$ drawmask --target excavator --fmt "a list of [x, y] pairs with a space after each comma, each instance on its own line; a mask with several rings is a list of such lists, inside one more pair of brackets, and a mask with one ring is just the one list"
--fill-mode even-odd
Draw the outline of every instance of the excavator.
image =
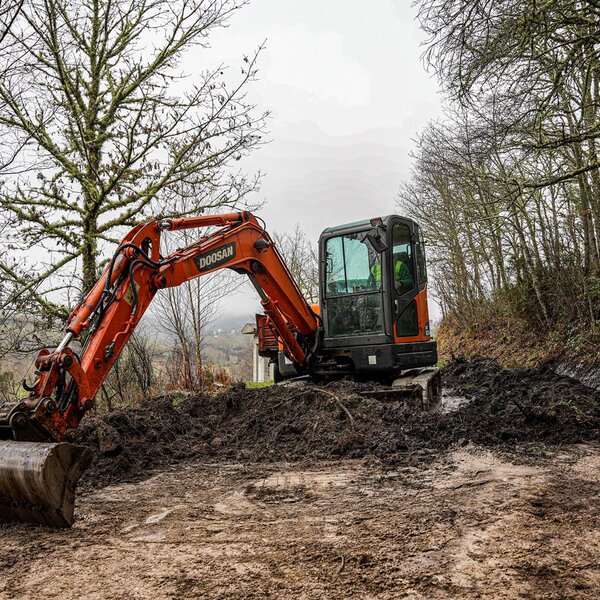
[[[319, 306], [308, 303], [260, 218], [246, 211], [224, 214], [153, 220], [136, 226], [125, 237], [108, 262], [101, 277], [68, 318], [64, 337], [56, 348], [42, 348], [35, 361], [35, 382], [23, 384], [28, 394], [25, 398], [0, 404], [0, 519], [31, 522], [53, 527], [69, 527], [73, 524], [76, 485], [94, 457], [92, 449], [72, 443], [73, 434], [84, 416], [94, 408], [94, 397], [158, 291], [225, 268], [247, 275], [259, 295], [264, 313], [256, 317], [260, 353], [272, 360], [277, 381], [301, 378], [322, 379], [345, 377], [386, 382], [391, 393], [407, 393], [420, 402], [423, 409], [433, 409], [442, 397], [436, 345], [431, 336], [427, 302], [427, 277], [424, 240], [417, 222], [393, 214], [325, 229], [319, 238]], [[165, 256], [161, 254], [161, 236], [165, 233], [195, 228], [204, 230], [196, 241]]]

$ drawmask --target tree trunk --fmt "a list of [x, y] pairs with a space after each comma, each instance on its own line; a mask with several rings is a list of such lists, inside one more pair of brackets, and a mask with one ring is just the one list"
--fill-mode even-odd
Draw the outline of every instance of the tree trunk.
[[84, 295], [88, 293], [96, 282], [98, 278], [97, 267], [97, 227], [96, 220], [92, 218], [87, 218], [84, 224], [82, 262], [83, 275], [82, 286], [82, 292]]

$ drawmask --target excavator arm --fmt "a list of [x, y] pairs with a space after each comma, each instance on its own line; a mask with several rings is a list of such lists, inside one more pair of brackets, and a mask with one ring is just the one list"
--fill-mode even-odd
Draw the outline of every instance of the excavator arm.
[[[90, 459], [89, 453], [69, 444], [47, 443], [68, 441], [71, 433], [94, 404], [94, 397], [158, 291], [224, 268], [247, 274], [260, 296], [263, 308], [285, 347], [288, 355], [300, 370], [308, 365], [318, 342], [319, 320], [305, 299], [264, 227], [249, 211], [225, 214], [151, 221], [133, 228], [125, 237], [113, 255], [100, 278], [85, 298], [73, 311], [67, 323], [65, 337], [55, 350], [43, 349], [36, 358], [36, 378], [26, 399], [0, 406], [0, 440], [12, 440], [0, 442], [0, 516], [11, 516], [56, 525], [70, 525], [72, 521], [74, 488]], [[165, 256], [160, 253], [161, 236], [168, 232], [194, 228], [211, 228], [196, 241]], [[52, 498], [44, 493], [46, 480], [57, 480]], [[81, 342], [80, 354], [68, 346], [78, 338]], [[39, 442], [36, 447], [45, 449], [34, 454], [31, 442]], [[21, 487], [3, 483], [21, 481]], [[56, 464], [60, 464], [62, 472], [57, 474]]]
[[[152, 221], [132, 229], [117, 249], [101, 277], [83, 301], [73, 311], [67, 323], [65, 338], [55, 350], [42, 349], [36, 360], [36, 379], [27, 398], [4, 410], [0, 417], [0, 429], [5, 437], [30, 441], [64, 441], [93, 404], [94, 397], [147, 309], [158, 290], [179, 285], [208, 273], [225, 268], [247, 274], [260, 296], [263, 308], [279, 335], [291, 359], [300, 369], [307, 364], [318, 335], [318, 318], [307, 303], [271, 239], [256, 217], [247, 211], [227, 214]], [[217, 228], [195, 242], [164, 257], [160, 253], [160, 240], [164, 232], [207, 227]], [[82, 351], [80, 356], [68, 346], [76, 338], [83, 338]]]

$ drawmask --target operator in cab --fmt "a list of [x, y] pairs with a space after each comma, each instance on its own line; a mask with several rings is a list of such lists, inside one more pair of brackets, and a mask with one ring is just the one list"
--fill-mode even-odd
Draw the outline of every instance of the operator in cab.
[[[406, 253], [398, 253], [394, 255], [393, 261], [394, 267], [394, 282], [397, 292], [401, 294], [406, 291], [412, 289], [414, 281], [413, 277], [407, 264], [408, 260]], [[370, 268], [371, 274], [372, 287], [380, 287], [381, 283], [381, 263], [378, 261]]]

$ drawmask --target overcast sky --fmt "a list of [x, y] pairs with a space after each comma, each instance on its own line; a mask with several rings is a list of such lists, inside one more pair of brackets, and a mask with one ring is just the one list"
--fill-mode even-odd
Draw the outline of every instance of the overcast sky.
[[[416, 10], [408, 0], [253, 0], [231, 19], [229, 27], [216, 33], [211, 39], [213, 55], [237, 70], [242, 54], [250, 54], [266, 39], [266, 48], [260, 57], [258, 81], [252, 85], [251, 98], [261, 108], [273, 112], [269, 124], [271, 142], [254, 153], [243, 164], [248, 171], [262, 170], [264, 177], [259, 197], [267, 202], [261, 213], [270, 231], [291, 231], [298, 222], [313, 241], [328, 226], [395, 212], [395, 197], [400, 183], [409, 176], [411, 141], [426, 122], [441, 115], [437, 82], [425, 70], [421, 59], [423, 36], [415, 20]], [[227, 312], [244, 312], [253, 308], [239, 296], [227, 302]], [[200, 66], [187, 61], [183, 66], [190, 71]]]

